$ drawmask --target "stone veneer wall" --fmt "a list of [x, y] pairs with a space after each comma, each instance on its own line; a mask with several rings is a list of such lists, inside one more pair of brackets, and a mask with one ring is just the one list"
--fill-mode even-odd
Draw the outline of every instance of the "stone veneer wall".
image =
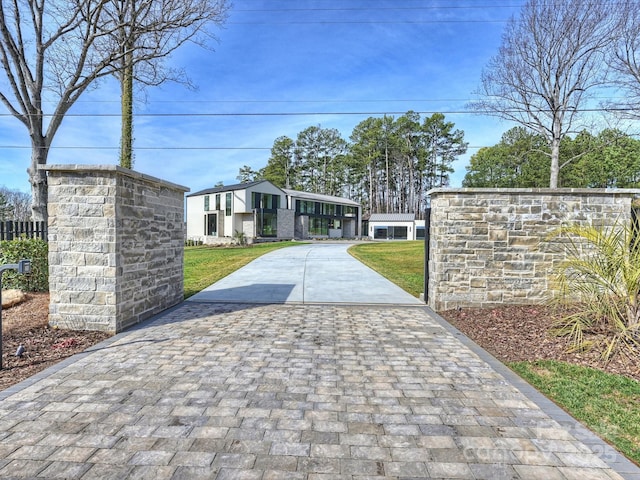
[[631, 201], [640, 194], [640, 190], [570, 189], [435, 189], [430, 191], [431, 205], [428, 305], [437, 311], [460, 307], [475, 307], [502, 304], [531, 304], [540, 303], [548, 299], [552, 290], [550, 275], [551, 268], [564, 258], [559, 244], [543, 240], [550, 232], [563, 224], [576, 223], [611, 226], [618, 222], [631, 221]]
[[277, 209], [277, 238], [282, 239], [293, 239], [295, 236], [295, 213], [293, 210], [285, 209]]
[[49, 323], [69, 328], [118, 332], [182, 301], [183, 297], [184, 199], [187, 188], [113, 165], [100, 166], [82, 165], [51, 165], [46, 167], [48, 178], [50, 314]]

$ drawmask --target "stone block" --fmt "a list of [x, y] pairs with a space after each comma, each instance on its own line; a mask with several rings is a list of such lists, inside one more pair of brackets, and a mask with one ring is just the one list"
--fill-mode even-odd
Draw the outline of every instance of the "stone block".
[[460, 306], [480, 306], [504, 302], [523, 303], [535, 303], [547, 298], [554, 287], [551, 275], [554, 267], [565, 257], [564, 239], [545, 240], [550, 232], [565, 222], [575, 222], [612, 227], [616, 221], [630, 222], [631, 202], [640, 190], [606, 190], [492, 189], [436, 189], [431, 191], [432, 219], [430, 263], [429, 303], [435, 310]]
[[[112, 165], [104, 166], [52, 165], [46, 167], [49, 175], [49, 223], [50, 259], [51, 322], [60, 325], [117, 332], [126, 326], [142, 320], [182, 300], [183, 222], [183, 204], [186, 188]], [[137, 302], [131, 302], [122, 294], [128, 291], [136, 292]], [[175, 280], [173, 285], [167, 285], [167, 279]]]

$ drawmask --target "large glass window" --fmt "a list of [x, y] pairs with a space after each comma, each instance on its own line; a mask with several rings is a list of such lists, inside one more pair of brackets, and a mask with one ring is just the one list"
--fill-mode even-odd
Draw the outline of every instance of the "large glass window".
[[406, 240], [408, 237], [408, 228], [405, 226], [397, 226], [393, 227], [389, 227], [389, 238], [401, 240]]
[[379, 227], [374, 227], [374, 239], [389, 239], [406, 240], [408, 237], [408, 228], [405, 226], [383, 226]]
[[257, 215], [258, 219], [258, 235], [262, 237], [277, 237], [277, 213], [266, 212], [261, 210]]
[[333, 216], [336, 214], [336, 205], [334, 204], [322, 203], [322, 209], [321, 213], [322, 215]]
[[425, 227], [419, 226], [417, 226], [416, 229], [416, 239], [424, 239], [425, 237]]
[[252, 209], [269, 209], [276, 210], [280, 208], [280, 195], [268, 194], [257, 192], [252, 192]]
[[225, 216], [231, 216], [232, 212], [232, 193], [231, 192], [227, 193], [226, 192], [225, 205]]
[[220, 194], [216, 194], [215, 197], [215, 210], [219, 211], [220, 209], [221, 211], [221, 196]]
[[269, 194], [265, 194], [264, 197], [265, 197], [265, 201], [263, 203], [264, 207], [262, 208], [267, 208], [271, 209], [276, 210], [280, 208], [280, 198], [282, 198], [278, 195]]
[[314, 214], [315, 212], [315, 202], [311, 201], [300, 200], [296, 200], [296, 211], [301, 214]]
[[204, 196], [204, 209], [205, 211], [209, 211], [210, 209], [210, 199], [209, 195], [205, 195], [207, 196]]
[[309, 234], [313, 236], [316, 235], [320, 235], [327, 236], [329, 227], [329, 220], [325, 218], [315, 217], [311, 217], [309, 220]]
[[374, 230], [374, 239], [387, 239], [388, 233], [387, 227], [375, 227]]
[[210, 236], [217, 236], [217, 214], [207, 214], [205, 217], [205, 235]]
[[347, 216], [355, 216], [356, 214], [356, 207], [352, 206], [344, 206], [344, 215]]

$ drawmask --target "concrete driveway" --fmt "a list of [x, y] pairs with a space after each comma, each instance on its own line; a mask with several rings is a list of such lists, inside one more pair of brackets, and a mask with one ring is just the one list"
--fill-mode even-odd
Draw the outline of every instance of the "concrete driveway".
[[319, 244], [308, 244], [277, 250], [266, 254], [188, 299], [188, 301], [207, 302], [263, 304], [298, 303], [318, 303], [424, 305], [420, 300], [412, 296], [354, 258], [347, 251], [349, 244]]

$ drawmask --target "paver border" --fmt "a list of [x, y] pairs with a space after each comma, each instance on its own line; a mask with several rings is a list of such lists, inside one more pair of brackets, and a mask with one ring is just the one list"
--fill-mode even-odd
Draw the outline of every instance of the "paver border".
[[488, 364], [524, 395], [538, 406], [543, 412], [563, 426], [571, 435], [584, 444], [596, 455], [615, 471], [627, 480], [640, 480], [640, 468], [573, 417], [544, 395], [503, 363], [485, 350], [429, 307], [423, 307], [429, 315], [451, 334]]

